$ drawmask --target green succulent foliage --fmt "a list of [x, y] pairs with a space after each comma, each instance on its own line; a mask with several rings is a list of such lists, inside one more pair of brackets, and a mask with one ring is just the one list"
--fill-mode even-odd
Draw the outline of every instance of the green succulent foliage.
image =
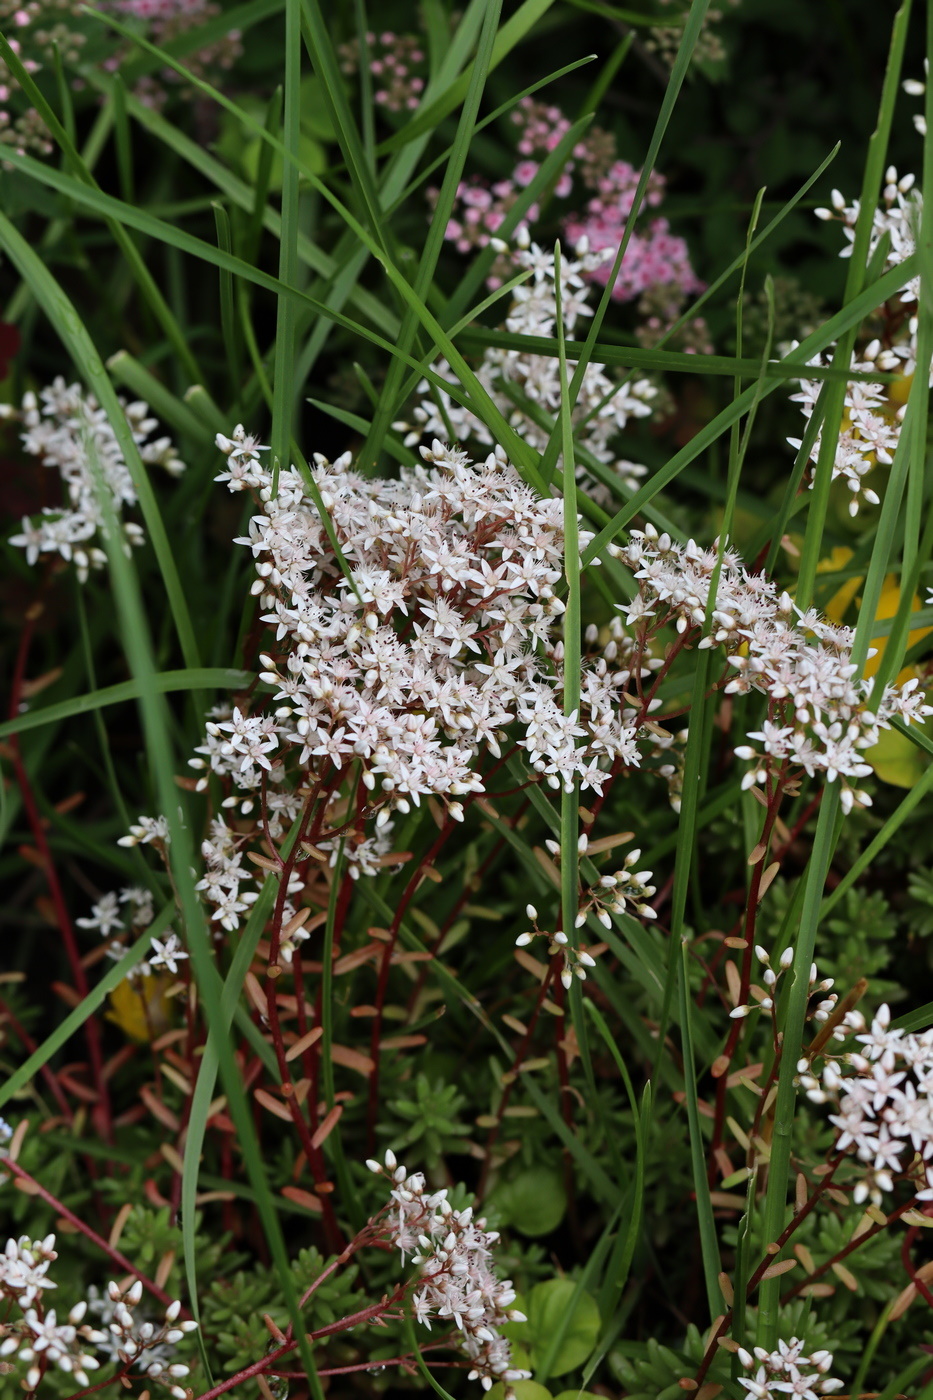
[[[289, 1324], [288, 1311], [283, 1301], [281, 1285], [273, 1268], [252, 1263], [247, 1270], [226, 1271], [212, 1282], [202, 1302], [203, 1331], [222, 1359], [222, 1369], [230, 1374], [256, 1361], [268, 1348], [270, 1333], [263, 1320], [265, 1314], [282, 1329]], [[331, 1324], [365, 1306], [366, 1296], [354, 1287], [359, 1269], [354, 1263], [337, 1268], [314, 1290], [304, 1312], [304, 1319], [309, 1332]], [[302, 1295], [320, 1275], [328, 1262], [315, 1248], [300, 1249], [291, 1266], [297, 1291]]]
[[420, 1072], [408, 1089], [406, 1096], [392, 1099], [388, 1106], [391, 1114], [404, 1125], [400, 1133], [390, 1125], [385, 1130], [400, 1150], [418, 1143], [420, 1159], [428, 1169], [438, 1166], [447, 1152], [456, 1151], [460, 1139], [469, 1135], [471, 1128], [460, 1121], [460, 1115], [468, 1100], [452, 1083], [444, 1083], [442, 1079], [432, 1080]]
[[[704, 1353], [702, 1338], [697, 1328], [690, 1325], [681, 1350], [675, 1350], [652, 1338], [645, 1343], [629, 1343], [612, 1349], [608, 1356], [609, 1367], [629, 1400], [675, 1400], [685, 1394], [678, 1382], [682, 1377], [691, 1375], [696, 1369]], [[728, 1370], [723, 1361], [717, 1358], [709, 1373], [708, 1379], [722, 1384], [728, 1377]]]

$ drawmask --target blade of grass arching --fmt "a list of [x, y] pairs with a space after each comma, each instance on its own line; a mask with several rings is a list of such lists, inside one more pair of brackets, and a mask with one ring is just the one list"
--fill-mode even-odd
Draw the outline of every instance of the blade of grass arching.
[[[294, 370], [297, 309], [294, 300], [280, 291], [277, 299], [273, 378], [273, 397], [270, 454], [273, 470], [273, 493], [277, 488], [280, 470], [288, 467], [288, 451], [295, 415]], [[300, 141], [301, 95], [301, 19], [300, 0], [285, 0], [284, 105], [282, 136], [284, 147], [291, 157], [297, 156]], [[280, 288], [295, 286], [297, 280], [298, 265], [297, 242], [299, 204], [299, 172], [294, 158], [283, 160], [281, 214], [278, 273]]]
[[[859, 209], [848, 266], [843, 301], [847, 304], [863, 290], [871, 243], [874, 216], [881, 191], [893, 114], [900, 87], [900, 80], [912, 0], [903, 0], [894, 20], [890, 47], [876, 128], [870, 139], [859, 202]], [[797, 605], [804, 609], [810, 606], [822, 544], [825, 521], [828, 510], [837, 445], [845, 407], [845, 385], [833, 382], [827, 390], [822, 435], [814, 475], [812, 495], [800, 560], [796, 592]], [[849, 369], [857, 331], [854, 326], [840, 337], [833, 359], [834, 366]]]
[[[578, 359], [569, 389], [571, 408], [576, 405], [587, 369], [592, 359], [601, 328], [611, 300], [612, 291], [646, 195], [649, 179], [653, 171], [660, 148], [706, 16], [709, 0], [692, 0], [681, 39], [633, 198], [630, 214], [605, 287], [591, 321], [582, 352]], [[541, 472], [545, 480], [550, 479], [558, 449], [557, 438], [553, 436], [542, 458]]]
[[[205, 22], [174, 36], [165, 42], [166, 53], [178, 60], [223, 39], [234, 29], [242, 36], [256, 25], [269, 18], [283, 8], [284, 0], [246, 0], [246, 3], [223, 9]], [[127, 88], [130, 92], [142, 77], [160, 68], [160, 61], [149, 55], [137, 55], [123, 61], [121, 71]], [[81, 68], [82, 77], [87, 78], [99, 65]], [[86, 9], [85, 14], [96, 16], [94, 11]]]
[[[766, 1196], [761, 1215], [761, 1239], [765, 1247], [778, 1239], [786, 1223], [788, 1186], [790, 1175], [793, 1122], [797, 1091], [795, 1085], [796, 1068], [803, 1042], [809, 991], [809, 975], [813, 958], [825, 882], [838, 834], [840, 807], [838, 782], [825, 785], [807, 871], [802, 878], [803, 899], [786, 1014], [783, 1027], [782, 1054], [774, 1116]], [[757, 1344], [770, 1351], [776, 1346], [781, 1285], [780, 1277], [763, 1280], [759, 1288]]]
[[189, 438], [196, 443], [202, 444], [209, 438], [201, 418], [183, 401], [174, 394], [142, 364], [124, 349], [113, 354], [106, 362], [106, 367], [117, 383], [127, 388], [138, 398], [145, 400], [161, 420], [178, 434]]
[[[28, 711], [11, 720], [0, 723], [0, 740], [85, 714], [116, 704], [138, 699], [141, 693], [140, 681], [133, 679], [38, 709]], [[158, 693], [216, 689], [233, 690], [246, 689], [254, 679], [253, 673], [227, 668], [194, 668], [184, 670], [161, 672], [149, 682]]]
[[300, 31], [315, 71], [320, 78], [324, 98], [353, 187], [367, 216], [374, 241], [384, 253], [388, 250], [379, 191], [349, 104], [329, 29], [318, 0], [297, 0], [301, 18]]
[[[205, 148], [190, 139], [153, 109], [128, 93], [127, 110], [141, 126], [203, 176], [226, 196], [232, 203], [250, 213], [254, 207], [254, 189], [241, 180], [207, 152]], [[364, 288], [356, 288], [351, 299], [358, 310], [387, 334], [393, 334], [397, 326], [394, 314]], [[300, 234], [298, 241], [299, 256], [304, 263], [322, 276], [329, 277], [336, 271], [334, 262], [304, 234]], [[267, 201], [261, 212], [262, 225], [277, 239], [281, 234], [281, 215]], [[86, 74], [88, 83], [104, 95], [109, 95], [112, 79], [97, 68]], [[261, 142], [261, 147], [280, 153], [282, 148], [273, 131], [263, 126], [261, 130], [269, 137]]]
[[209, 1032], [218, 1027], [217, 1052], [221, 1077], [244, 1165], [257, 1196], [257, 1209], [295, 1334], [314, 1400], [324, 1398], [300, 1315], [298, 1295], [281, 1226], [275, 1210], [249, 1104], [224, 1018], [220, 977], [217, 972], [211, 934], [206, 925], [206, 913], [196, 891], [194, 847], [174, 779], [174, 762], [165, 699], [150, 685], [158, 673], [135, 567], [121, 547], [110, 495], [92, 440], [88, 435], [86, 447], [98, 503], [107, 527], [105, 537], [117, 615], [126, 655], [135, 679], [141, 682], [140, 707], [147, 756], [158, 806], [168, 825], [170, 866], [185, 931], [191, 969]]
[[15, 1097], [84, 1024], [86, 1020], [98, 1010], [106, 998], [145, 956], [152, 937], [160, 937], [169, 926], [177, 911], [172, 903], [162, 909], [150, 927], [130, 947], [121, 959], [110, 967], [82, 1001], [22, 1064], [0, 1083], [0, 1108]]
[[[109, 139], [113, 123], [113, 103], [101, 107], [82, 149], [82, 158], [89, 169], [93, 170]], [[60, 217], [51, 220], [46, 226], [41, 239], [40, 248], [44, 254], [48, 254], [65, 234], [70, 232], [73, 226], [71, 217]], [[20, 281], [4, 311], [4, 318], [9, 321], [19, 323], [31, 301], [31, 293], [27, 284]]]
[[[770, 394], [779, 384], [775, 380], [759, 390], [757, 386], [751, 386], [707, 424], [646, 483], [585, 549], [583, 556], [584, 564], [599, 555], [618, 532], [688, 465], [699, 456], [740, 417], [746, 412], [756, 397]], [[902, 264], [887, 273], [783, 358], [783, 364], [803, 364], [851, 325], [856, 324], [902, 286], [916, 272], [916, 258], [912, 256]]]
[[128, 422], [121, 408], [110, 380], [74, 307], [37, 254], [0, 212], [0, 243], [24, 280], [30, 284], [35, 298], [46, 314], [75, 365], [107, 414], [134, 485], [148, 534], [153, 546], [186, 666], [198, 667], [198, 650], [183, 588], [155, 495]]
[[[221, 327], [230, 382], [230, 391], [235, 400], [240, 391], [243, 380], [241, 349], [241, 339], [234, 311], [234, 291], [232, 274], [227, 270], [220, 270], [219, 277]], [[213, 201], [212, 208], [214, 213], [218, 247], [228, 254], [232, 253], [232, 240], [229, 216], [220, 201]]]
[[689, 954], [687, 941], [682, 939], [680, 967], [678, 977], [681, 1012], [681, 1026], [684, 1068], [685, 1096], [689, 1129], [691, 1163], [704, 1276], [710, 1319], [717, 1317], [721, 1311], [721, 1297], [718, 1279], [721, 1269], [718, 1239], [708, 1185], [705, 1143], [700, 1119], [692, 1029], [692, 1016], [694, 1009], [689, 987]]
[[[143, 258], [128, 232], [117, 220], [111, 220], [108, 226], [139, 287], [141, 295], [168, 339], [186, 372], [194, 382], [203, 378], [186, 338], [156, 284]], [[45, 123], [61, 150], [66, 163], [72, 166], [78, 179], [92, 188], [98, 188], [96, 180], [65, 129], [37, 85], [5, 38], [0, 33], [0, 55]]]
[[[70, 195], [76, 202], [96, 211], [115, 209], [124, 222], [156, 237], [173, 247], [188, 252], [217, 267], [228, 268], [238, 276], [278, 295], [290, 296], [392, 355], [400, 353], [394, 343], [296, 288], [284, 287], [278, 280], [201, 240], [73, 180], [11, 150], [5, 159], [35, 174], [37, 179]], [[406, 363], [450, 394], [454, 399], [486, 421], [492, 420], [504, 446], [512, 448], [512, 456], [517, 466], [532, 474], [534, 454], [504, 420], [464, 360], [454, 348], [429, 311], [418, 302], [417, 309], [450, 363], [469, 387], [466, 391], [434, 374], [419, 361], [405, 356]], [[413, 293], [403, 277], [390, 265], [386, 264], [388, 274], [407, 299], [413, 300]], [[367, 237], [357, 224], [359, 236]]]
[[631, 31], [622, 38], [594, 81], [580, 107], [580, 115], [594, 113], [598, 110], [616, 75], [628, 55], [635, 37], [634, 31]]
[[119, 72], [114, 75], [112, 95], [117, 166], [121, 195], [126, 202], [133, 203], [135, 199], [134, 164], [131, 133], [127, 111], [125, 84]]
[[[427, 238], [421, 253], [413, 286], [415, 296], [425, 302], [432, 283], [468, 155], [485, 86], [502, 7], [502, 0], [485, 0], [485, 12], [476, 55], [450, 156], [431, 218]], [[384, 437], [394, 416], [405, 369], [400, 359], [396, 358], [390, 363], [370, 432], [360, 455], [366, 467], [379, 461]], [[414, 308], [410, 305], [403, 319], [398, 340], [403, 353], [410, 351], [415, 341], [418, 321]]]
[[[791, 361], [770, 361], [764, 365], [759, 361], [732, 356], [693, 354], [602, 342], [595, 347], [601, 364], [662, 372], [704, 374], [733, 377], [738, 374], [744, 377], [788, 382], [801, 378], [799, 368]], [[526, 353], [558, 357], [556, 338], [531, 336], [479, 327], [471, 329], [463, 344], [472, 349], [480, 350], [490, 347], [522, 351]], [[880, 376], [875, 372], [854, 372], [834, 366], [812, 366], [813, 379], [835, 381], [840, 383], [894, 381], [895, 374]], [[567, 356], [581, 355], [586, 347], [584, 342], [567, 341]], [[807, 368], [807, 376], [811, 377], [811, 367]]]

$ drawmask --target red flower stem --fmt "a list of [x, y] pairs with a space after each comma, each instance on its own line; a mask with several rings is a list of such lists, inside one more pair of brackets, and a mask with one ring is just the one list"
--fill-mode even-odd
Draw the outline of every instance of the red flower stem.
[[33, 1177], [15, 1161], [9, 1158], [3, 1158], [3, 1169], [29, 1184], [28, 1194], [40, 1197], [90, 1241], [107, 1255], [121, 1270], [139, 1280], [152, 1295], [167, 1306], [174, 1301], [171, 1296], [146, 1276], [124, 1255], [110, 1244], [47, 1190]]
[[[83, 1000], [88, 994], [89, 986], [66, 904], [38, 808], [20, 751], [18, 737], [14, 734], [9, 737], [9, 748], [13, 766], [30, 829], [40, 854], [59, 929], [69, 961], [76, 990]], [[99, 1027], [93, 1014], [84, 1021], [84, 1031], [100, 1112], [101, 1124], [106, 1141], [112, 1141], [112, 1120], [109, 1092], [104, 1076]], [[10, 699], [10, 719], [15, 720], [19, 713], [27, 661], [34, 629], [39, 612], [34, 608], [28, 611], [17, 654]]]
[[[746, 904], [743, 935], [746, 944], [743, 954], [738, 1005], [748, 1003], [758, 906], [761, 896], [760, 888], [770, 845], [770, 839], [783, 795], [783, 785], [786, 763], [782, 768], [769, 801], [759, 844], [765, 848], [753, 868]], [[743, 1019], [737, 1018], [732, 1021], [724, 1048], [716, 1063], [718, 1070], [714, 1125], [710, 1150], [711, 1172], [717, 1149], [722, 1146], [726, 1103], [726, 1083], [730, 1066], [742, 1032]]]
[[392, 958], [396, 946], [403, 917], [421, 881], [424, 867], [431, 865], [452, 831], [454, 823], [448, 815], [438, 836], [426, 854], [422, 857], [403, 891], [389, 931], [390, 936], [385, 945], [379, 969], [375, 1005], [376, 1009], [371, 1033], [370, 1054], [374, 1067], [370, 1076], [367, 1127], [367, 1151], [371, 1156], [375, 1149], [375, 1130], [379, 1104], [381, 1040], [384, 1010]]
[[65, 1400], [78, 1400], [82, 1397], [102, 1391], [128, 1375], [135, 1363], [135, 1358], [122, 1366], [120, 1370], [110, 1377], [71, 1394]]
[[[298, 835], [291, 852], [281, 871], [270, 936], [269, 967], [266, 982], [266, 1002], [269, 1027], [282, 1087], [292, 1083], [286, 1055], [277, 1002], [278, 958], [284, 909], [287, 898], [290, 876], [296, 864], [304, 841], [313, 842], [321, 824], [326, 803], [326, 792], [318, 789], [308, 798]], [[315, 1185], [326, 1180], [326, 1168], [321, 1150], [313, 1144], [311, 1130], [294, 1095], [290, 1093], [285, 1099], [313, 1175]], [[330, 1249], [339, 1252], [345, 1245], [329, 1193], [321, 1193], [322, 1218]], [[309, 1113], [316, 1113], [316, 1104], [309, 1102]], [[317, 815], [313, 816], [319, 798], [320, 803]]]

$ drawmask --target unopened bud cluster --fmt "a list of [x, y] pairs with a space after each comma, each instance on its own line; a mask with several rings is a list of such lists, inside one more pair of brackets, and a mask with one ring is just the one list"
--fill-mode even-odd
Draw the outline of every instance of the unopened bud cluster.
[[[771, 964], [770, 953], [760, 945], [756, 945], [755, 952], [758, 959], [765, 969], [762, 976], [764, 989], [754, 984], [748, 989], [754, 999], [751, 1003], [737, 1006], [729, 1013], [732, 1019], [742, 1019], [757, 1009], [773, 1011], [780, 981], [794, 964], [794, 947], [787, 947], [781, 955], [776, 970]], [[832, 978], [819, 979], [816, 963], [812, 963], [809, 970], [808, 987], [809, 1001], [806, 1018], [820, 1024], [828, 1019], [838, 999], [835, 993], [825, 996], [835, 984]], [[813, 1004], [814, 995], [820, 996], [821, 1000]]]
[[526, 909], [526, 914], [533, 923], [533, 930], [524, 932], [516, 938], [516, 947], [527, 947], [535, 938], [542, 937], [548, 939], [548, 952], [551, 957], [561, 956], [563, 964], [560, 974], [562, 984], [567, 990], [572, 984], [574, 976], [581, 980], [585, 980], [587, 968], [595, 967], [595, 960], [586, 950], [571, 945], [568, 935], [562, 929], [552, 934], [539, 929], [537, 922], [538, 916], [535, 907], [529, 904]]

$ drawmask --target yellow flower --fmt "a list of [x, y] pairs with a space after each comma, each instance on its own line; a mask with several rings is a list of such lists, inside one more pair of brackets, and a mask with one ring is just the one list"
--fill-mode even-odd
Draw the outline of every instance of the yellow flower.
[[109, 1008], [106, 1018], [120, 1027], [129, 1038], [141, 1042], [151, 1041], [167, 1029], [170, 1023], [170, 1000], [167, 993], [175, 979], [165, 974], [152, 973], [148, 976], [140, 976], [134, 979], [126, 978], [109, 994]]
[[[878, 743], [865, 752], [866, 761], [871, 763], [877, 776], [883, 781], [899, 787], [910, 788], [917, 781], [925, 766], [920, 750], [899, 732], [891, 730], [882, 732]], [[846, 581], [826, 604], [825, 613], [832, 622], [841, 623], [849, 606], [864, 584], [864, 577], [856, 577]], [[876, 621], [893, 618], [900, 603], [901, 591], [897, 575], [889, 574], [885, 578], [876, 614]], [[844, 569], [852, 557], [852, 550], [840, 545], [818, 565], [818, 572], [831, 572]], [[866, 661], [864, 672], [867, 678], [876, 675], [889, 638], [880, 635], [871, 641], [877, 653]], [[911, 647], [932, 632], [933, 628], [921, 625], [910, 628], [907, 647]], [[916, 668], [909, 666], [902, 669], [896, 679], [900, 685], [920, 675]], [[914, 594], [911, 611], [915, 612], [922, 607], [920, 598]]]

